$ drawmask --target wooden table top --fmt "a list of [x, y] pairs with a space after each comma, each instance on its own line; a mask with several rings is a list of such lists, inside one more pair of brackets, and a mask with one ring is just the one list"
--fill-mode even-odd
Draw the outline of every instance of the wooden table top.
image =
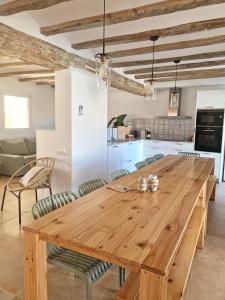
[[[66, 248], [98, 258], [127, 268], [135, 271], [139, 271], [144, 261], [160, 234], [168, 223], [174, 212], [193, 185], [197, 183], [200, 189], [208, 178], [214, 166], [214, 160], [209, 158], [190, 158], [179, 156], [167, 156], [151, 165], [118, 180], [117, 183], [126, 185], [135, 189], [126, 193], [119, 193], [104, 187], [83, 197], [78, 200], [35, 221], [31, 224], [23, 227], [24, 230], [38, 234], [40, 239], [51, 242]], [[157, 193], [140, 193], [136, 190], [138, 177], [144, 175], [154, 174], [158, 175], [160, 185]]]

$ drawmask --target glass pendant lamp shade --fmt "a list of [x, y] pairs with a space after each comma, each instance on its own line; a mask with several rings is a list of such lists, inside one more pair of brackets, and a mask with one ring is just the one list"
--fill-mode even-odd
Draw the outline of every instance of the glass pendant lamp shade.
[[151, 80], [145, 82], [146, 98], [149, 101], [155, 101], [156, 99], [156, 89], [154, 77], [154, 71], [155, 53], [155, 43], [158, 39], [158, 36], [154, 36], [150, 37], [150, 39], [153, 43], [153, 47], [152, 51], [153, 55], [152, 64], [152, 73]]
[[177, 91], [173, 91], [171, 94], [170, 107], [172, 108], [176, 108], [178, 107], [179, 99], [179, 92]]
[[174, 63], [176, 64], [176, 68], [175, 83], [174, 91], [171, 94], [170, 104], [170, 108], [174, 108], [174, 109], [178, 108], [179, 102], [179, 93], [177, 89], [177, 85], [178, 73], [178, 65], [180, 62], [180, 60], [175, 60]]
[[156, 99], [156, 95], [157, 91], [155, 81], [151, 80], [150, 81], [146, 81], [145, 84], [146, 95], [146, 99], [149, 101], [155, 101]]
[[99, 53], [95, 55], [96, 65], [96, 70], [97, 84], [99, 88], [107, 89], [110, 85], [111, 65], [112, 59], [111, 55], [105, 52], [105, 33], [106, 13], [106, 0], [103, 0], [104, 5], [103, 24], [103, 48], [102, 53]]
[[110, 86], [110, 83], [111, 67], [112, 58], [109, 54], [105, 53], [100, 53], [95, 56], [96, 64], [96, 71], [97, 85], [99, 88], [106, 89]]

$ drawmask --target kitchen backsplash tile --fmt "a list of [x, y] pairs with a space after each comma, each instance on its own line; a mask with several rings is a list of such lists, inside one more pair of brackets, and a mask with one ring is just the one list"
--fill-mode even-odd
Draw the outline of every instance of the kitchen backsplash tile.
[[192, 136], [194, 132], [195, 124], [192, 118], [185, 119], [181, 118], [175, 118], [177, 119], [171, 118], [130, 118], [128, 117], [126, 120], [126, 125], [130, 125], [134, 129], [142, 130], [147, 129], [152, 133], [152, 139], [174, 140], [179, 141], [190, 141]]

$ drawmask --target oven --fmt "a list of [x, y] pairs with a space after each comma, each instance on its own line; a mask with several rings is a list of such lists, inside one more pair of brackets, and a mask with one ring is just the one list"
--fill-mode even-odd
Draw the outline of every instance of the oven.
[[198, 110], [197, 113], [196, 126], [223, 126], [224, 112], [223, 110]]
[[221, 151], [222, 141], [223, 127], [209, 127], [205, 126], [207, 127], [196, 127], [195, 147], [196, 152], [197, 151], [214, 152], [220, 153]]

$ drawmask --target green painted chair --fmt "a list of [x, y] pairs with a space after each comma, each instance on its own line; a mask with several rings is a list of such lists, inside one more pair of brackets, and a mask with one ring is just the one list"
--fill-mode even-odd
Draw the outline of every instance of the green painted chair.
[[154, 155], [155, 160], [158, 160], [165, 157], [163, 154], [158, 154]]
[[137, 170], [138, 170], [147, 166], [146, 162], [144, 161], [143, 161], [136, 163], [135, 166]]
[[122, 177], [127, 176], [130, 172], [128, 170], [124, 169], [119, 169], [121, 170], [118, 170], [112, 173], [111, 176], [112, 181], [114, 181]]
[[145, 159], [145, 162], [148, 166], [149, 165], [156, 161], [156, 158], [154, 157], [149, 157]]
[[[98, 178], [82, 183], [79, 187], [79, 193], [81, 197], [90, 193], [106, 185], [107, 183], [108, 182], [104, 179]], [[122, 286], [125, 281], [126, 277], [126, 271], [124, 268], [120, 267], [119, 268], [119, 274], [120, 286]]]
[[79, 192], [80, 196], [83, 196], [100, 188], [107, 184], [107, 181], [104, 179], [98, 178], [82, 183], [79, 187]]
[[200, 157], [200, 154], [199, 153], [189, 152], [179, 152], [178, 155], [188, 157]]
[[[47, 244], [48, 259], [48, 263], [62, 268], [73, 273], [80, 278], [82, 278], [86, 283], [87, 294], [86, 299], [91, 300], [91, 285], [95, 283], [107, 270], [111, 268], [111, 264], [70, 250], [51, 244]], [[32, 212], [35, 219], [37, 219], [59, 208], [72, 202], [77, 199], [76, 195], [71, 192], [64, 192], [49, 197], [41, 200], [33, 205]], [[124, 276], [121, 272], [120, 276]], [[120, 278], [120, 282], [121, 282], [123, 278]]]

